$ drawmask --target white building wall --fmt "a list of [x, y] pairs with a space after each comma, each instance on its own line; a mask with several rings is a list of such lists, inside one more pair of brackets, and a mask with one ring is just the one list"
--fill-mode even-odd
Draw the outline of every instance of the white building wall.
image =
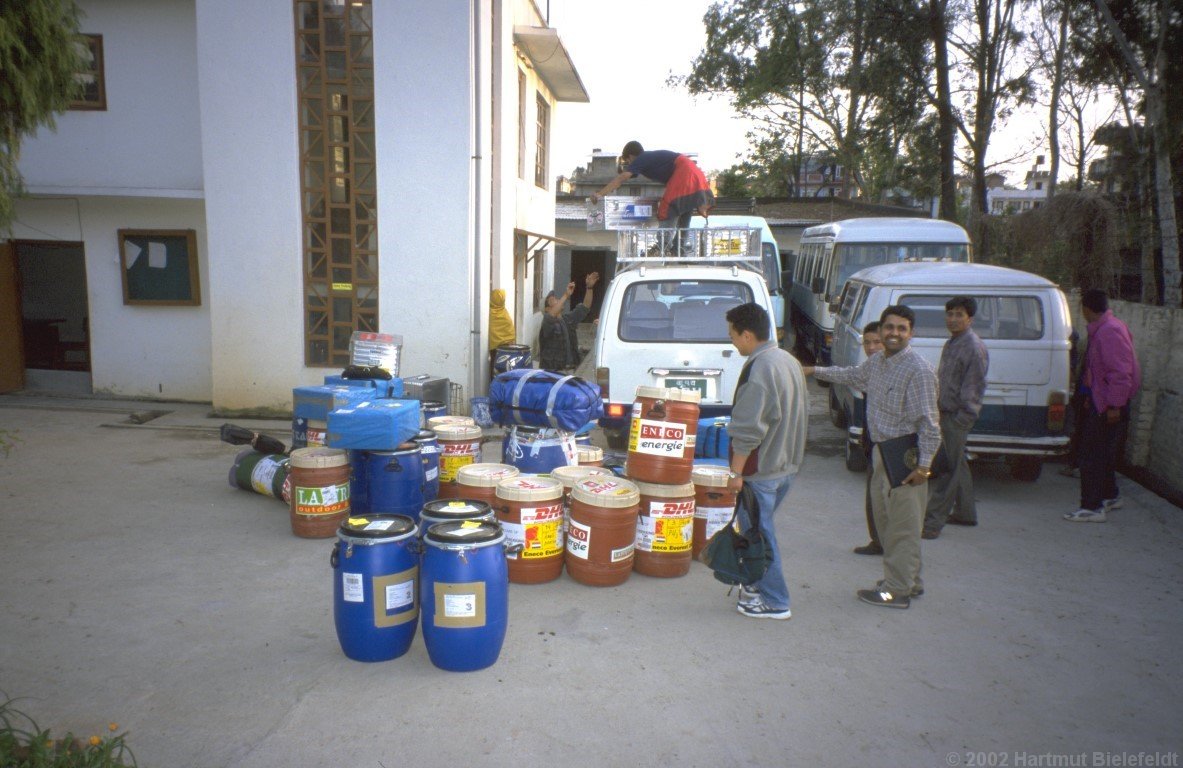
[[213, 404], [220, 411], [290, 409], [293, 386], [320, 383], [325, 370], [305, 368], [301, 249], [301, 213], [297, 132], [293, 10], [290, 2], [241, 2], [237, 0], [198, 0], [197, 27], [202, 137], [209, 237], [211, 331], [215, 341], [210, 359]]
[[[81, 197], [77, 198], [29, 199], [17, 201], [13, 239], [82, 241], [85, 256], [92, 384], [95, 393], [151, 399], [210, 401], [209, 265], [202, 201], [196, 200]], [[118, 229], [194, 229], [196, 234], [202, 304], [198, 306], [124, 306]]]
[[102, 35], [107, 105], [106, 111], [70, 111], [57, 117], [57, 132], [44, 129], [22, 143], [20, 167], [27, 187], [33, 193], [135, 195], [200, 197], [202, 186], [202, 156], [197, 91], [197, 62], [194, 0], [81, 0], [83, 33]]
[[[473, 113], [474, 78], [472, 2], [374, 4], [374, 51], [377, 139], [380, 275], [380, 330], [405, 337], [401, 373], [445, 376], [471, 390], [470, 375], [475, 344], [480, 345], [479, 318], [487, 306], [487, 244], [483, 247], [473, 232], [479, 162], [474, 159]], [[488, 13], [482, 10], [482, 29], [488, 30]], [[490, 200], [485, 190], [480, 204], [487, 209]]]

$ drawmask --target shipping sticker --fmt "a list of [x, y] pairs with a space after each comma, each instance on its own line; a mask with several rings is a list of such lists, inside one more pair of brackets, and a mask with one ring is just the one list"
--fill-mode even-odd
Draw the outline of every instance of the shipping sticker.
[[441, 482], [450, 483], [455, 482], [459, 469], [474, 463], [475, 456], [470, 454], [460, 455], [450, 455], [446, 453], [441, 456], [440, 471], [440, 476]]
[[693, 517], [695, 510], [695, 503], [693, 499], [681, 501], [650, 501], [648, 515], [652, 517], [664, 518], [665, 517]]
[[343, 601], [348, 602], [364, 602], [364, 586], [363, 575], [359, 573], [354, 573], [342, 572]]
[[708, 539], [728, 524], [734, 512], [733, 507], [700, 507], [696, 509], [695, 517], [706, 519], [705, 532], [705, 537]]
[[307, 447], [323, 447], [326, 443], [326, 430], [309, 427], [306, 434], [306, 439]]
[[334, 514], [349, 509], [350, 503], [350, 487], [348, 482], [344, 484], [320, 487], [295, 487], [296, 513], [309, 516], [316, 516]]
[[567, 553], [576, 557], [587, 560], [589, 555], [591, 527], [571, 519], [567, 532], [566, 547]]
[[386, 531], [396, 522], [392, 520], [379, 520], [370, 522], [365, 526], [364, 530], [375, 530]]
[[629, 451], [649, 455], [682, 457], [687, 445], [686, 426], [678, 422], [667, 422], [633, 418], [630, 429]]
[[359, 527], [367, 525], [370, 522], [368, 518], [363, 517], [359, 518], [351, 517], [347, 519], [347, 524], [352, 527]]
[[281, 463], [269, 457], [265, 457], [260, 459], [253, 469], [251, 476], [251, 482], [253, 490], [258, 493], [265, 495], [270, 495], [272, 491], [271, 486], [275, 475]]
[[443, 596], [444, 612], [444, 616], [450, 618], [471, 618], [477, 615], [476, 594], [447, 594]]
[[473, 442], [449, 442], [442, 444], [442, 456], [445, 458], [451, 456], [477, 456], [480, 452], [480, 447], [479, 443]]
[[634, 547], [633, 543], [628, 545], [611, 551], [611, 562], [615, 563], [625, 561], [634, 555]]
[[523, 508], [521, 514], [523, 525], [523, 549], [520, 556], [524, 559], [532, 559], [550, 557], [561, 553], [563, 549], [562, 528], [562, 508], [560, 503], [548, 506], [535, 508]]
[[[481, 527], [481, 523], [474, 521], [465, 521], [459, 526], [463, 529], [477, 529]], [[467, 506], [462, 501], [459, 506]], [[452, 506], [451, 504], [448, 506]]]
[[415, 582], [411, 580], [397, 584], [390, 584], [386, 586], [385, 593], [385, 606], [388, 613], [413, 604], [414, 600], [414, 594]]
[[432, 467], [426, 471], [425, 476], [426, 481], [432, 481], [438, 478], [439, 474], [439, 467]]
[[519, 558], [519, 553], [524, 547], [525, 538], [523, 526], [519, 523], [502, 521], [501, 524], [505, 538], [506, 557], [510, 560], [515, 560]]

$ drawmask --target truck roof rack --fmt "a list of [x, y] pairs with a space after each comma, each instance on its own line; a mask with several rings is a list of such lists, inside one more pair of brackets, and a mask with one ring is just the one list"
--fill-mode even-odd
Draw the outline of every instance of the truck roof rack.
[[715, 227], [682, 229], [666, 228], [652, 228], [620, 230], [618, 238], [617, 264], [625, 269], [674, 263], [701, 265], [737, 265], [759, 272], [761, 259], [761, 229], [743, 226], [739, 227]]

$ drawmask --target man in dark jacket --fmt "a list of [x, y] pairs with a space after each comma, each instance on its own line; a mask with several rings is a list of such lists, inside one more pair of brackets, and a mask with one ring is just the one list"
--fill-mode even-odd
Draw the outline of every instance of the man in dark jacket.
[[541, 328], [539, 334], [539, 359], [541, 368], [556, 371], [571, 371], [578, 365], [580, 357], [578, 348], [576, 326], [587, 316], [594, 298], [593, 289], [599, 279], [599, 272], [592, 272], [585, 277], [585, 291], [583, 301], [568, 312], [562, 311], [575, 289], [576, 283], [570, 281], [563, 296], [558, 296], [552, 291], [546, 296]]

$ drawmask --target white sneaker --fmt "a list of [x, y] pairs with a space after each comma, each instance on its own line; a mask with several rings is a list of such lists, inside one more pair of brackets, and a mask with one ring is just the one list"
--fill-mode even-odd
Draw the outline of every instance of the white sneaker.
[[742, 604], [737, 605], [737, 611], [743, 615], [754, 618], [764, 618], [780, 620], [786, 620], [790, 619], [792, 615], [790, 609], [775, 609], [765, 604], [762, 599], [758, 598], [756, 602], [752, 604]]
[[752, 589], [750, 590], [745, 586], [741, 584], [738, 599], [738, 605], [743, 606], [751, 606], [761, 602], [761, 596], [758, 590]]
[[1107, 522], [1107, 516], [1104, 507], [1100, 510], [1090, 510], [1081, 508], [1074, 512], [1064, 514], [1063, 519], [1074, 522], [1083, 522], [1102, 523]]
[[1106, 499], [1102, 501], [1103, 508], [1105, 511], [1123, 508], [1123, 498], [1119, 495], [1111, 499]]

